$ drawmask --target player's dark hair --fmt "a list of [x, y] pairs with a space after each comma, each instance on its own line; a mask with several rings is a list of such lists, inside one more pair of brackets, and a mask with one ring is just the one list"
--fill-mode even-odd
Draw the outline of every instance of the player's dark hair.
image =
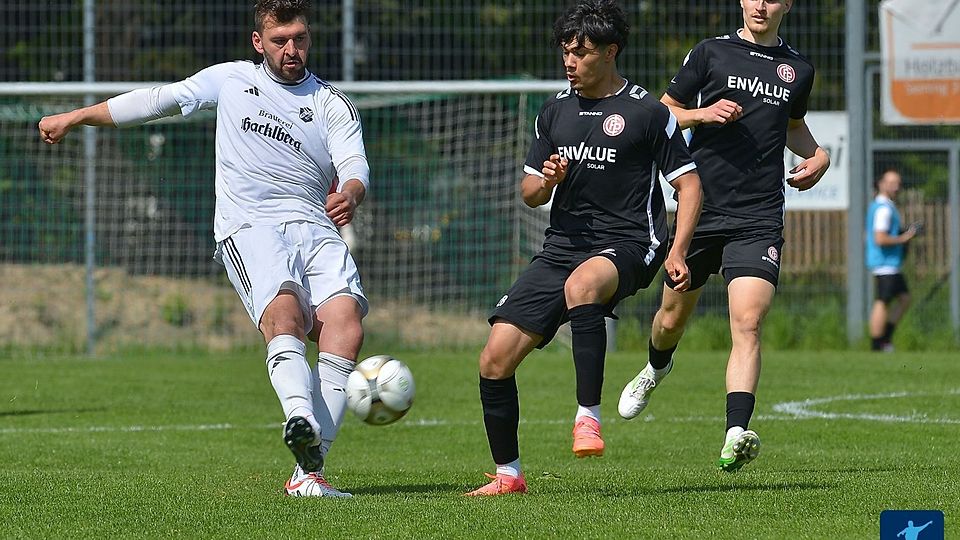
[[565, 44], [575, 40], [577, 46], [582, 46], [586, 38], [598, 46], [604, 46], [614, 44], [618, 45], [617, 56], [623, 51], [629, 30], [625, 12], [614, 0], [580, 0], [577, 4], [571, 7], [554, 22], [552, 44], [557, 47], [561, 47]]
[[310, 0], [257, 0], [254, 7], [255, 25], [256, 32], [262, 32], [265, 21], [267, 17], [272, 17], [278, 24], [286, 24], [291, 22], [300, 17], [302, 17], [305, 21], [309, 21]]

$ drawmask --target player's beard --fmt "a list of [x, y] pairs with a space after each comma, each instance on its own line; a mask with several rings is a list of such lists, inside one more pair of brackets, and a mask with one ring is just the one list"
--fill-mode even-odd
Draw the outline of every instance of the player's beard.
[[289, 69], [285, 69], [283, 65], [275, 65], [267, 55], [264, 55], [264, 60], [271, 72], [278, 78], [285, 81], [296, 82], [302, 79], [305, 74], [305, 65], [301, 59], [297, 68]]

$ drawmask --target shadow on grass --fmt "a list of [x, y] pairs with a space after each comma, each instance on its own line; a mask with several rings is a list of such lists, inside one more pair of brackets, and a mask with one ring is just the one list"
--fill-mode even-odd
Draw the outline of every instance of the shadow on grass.
[[100, 412], [107, 410], [106, 406], [97, 408], [62, 409], [54, 409], [42, 410], [38, 409], [32, 410], [4, 411], [0, 411], [0, 417], [12, 417], [27, 416], [51, 414], [79, 413]]
[[716, 493], [746, 491], [768, 492], [801, 490], [805, 491], [834, 489], [840, 485], [839, 483], [815, 482], [779, 482], [767, 484], [741, 485], [684, 486], [671, 487], [665, 488], [647, 490], [651, 493]]
[[415, 484], [385, 485], [365, 487], [351, 488], [348, 490], [355, 495], [379, 495], [402, 494], [415, 494], [448, 495], [452, 493], [458, 493], [465, 492], [465, 487], [459, 484], [443, 483], [436, 483], [434, 484]]
[[856, 466], [828, 468], [809, 468], [785, 469], [784, 472], [795, 473], [811, 473], [815, 474], [832, 473], [866, 473], [889, 472], [919, 471], [926, 470], [942, 470], [942, 467], [930, 465], [925, 466], [905, 465], [889, 465], [885, 466], [863, 467]]

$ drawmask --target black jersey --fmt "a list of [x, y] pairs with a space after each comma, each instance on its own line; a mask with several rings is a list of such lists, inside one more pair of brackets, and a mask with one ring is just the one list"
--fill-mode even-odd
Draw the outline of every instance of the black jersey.
[[524, 172], [542, 176], [543, 163], [554, 153], [567, 158], [569, 163], [565, 180], [556, 187], [544, 247], [587, 249], [610, 246], [626, 239], [650, 245], [651, 252], [667, 239], [666, 211], [658, 177], [658, 169], [669, 182], [696, 168], [675, 118], [665, 106], [638, 85], [627, 82], [617, 94], [601, 99], [586, 99], [567, 89], [548, 99], [536, 119], [534, 139], [525, 162]]
[[783, 41], [776, 47], [764, 47], [745, 40], [735, 33], [702, 41], [690, 52], [666, 91], [668, 95], [689, 108], [704, 108], [722, 99], [734, 101], [743, 108], [742, 116], [733, 123], [725, 125], [700, 125], [694, 129], [690, 148], [697, 163], [704, 194], [703, 212], [771, 222], [782, 225], [784, 206], [784, 150], [789, 119], [801, 119], [806, 115], [808, 99], [814, 79], [814, 69], [811, 63]]

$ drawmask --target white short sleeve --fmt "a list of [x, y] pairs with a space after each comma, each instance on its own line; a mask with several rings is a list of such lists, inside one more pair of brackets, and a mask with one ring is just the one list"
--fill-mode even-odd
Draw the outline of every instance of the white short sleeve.
[[882, 232], [889, 233], [892, 219], [892, 213], [889, 206], [884, 205], [877, 208], [874, 214], [873, 227], [873, 232]]

